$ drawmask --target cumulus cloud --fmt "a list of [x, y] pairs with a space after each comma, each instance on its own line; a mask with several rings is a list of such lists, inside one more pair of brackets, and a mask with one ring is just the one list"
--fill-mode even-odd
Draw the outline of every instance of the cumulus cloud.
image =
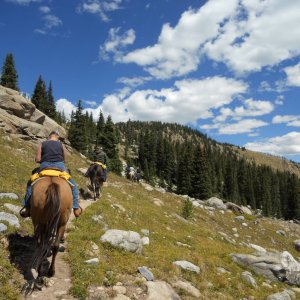
[[220, 115], [216, 117], [214, 121], [217, 122], [223, 122], [230, 117], [231, 118], [235, 120], [238, 120], [244, 117], [250, 117], [261, 116], [269, 113], [273, 111], [274, 109], [274, 105], [269, 101], [256, 100], [250, 99], [246, 99], [243, 106], [239, 106], [232, 109], [228, 108], [224, 108], [220, 109]]
[[122, 54], [125, 48], [129, 45], [133, 44], [135, 40], [136, 36], [135, 37], [135, 32], [132, 28], [128, 30], [122, 34], [119, 34], [121, 28], [119, 27], [117, 28], [111, 28], [109, 31], [109, 35], [107, 39], [104, 44], [100, 46], [99, 53], [99, 58], [101, 59], [108, 60], [111, 54], [113, 56], [114, 60], [119, 61], [123, 54]]
[[56, 100], [56, 110], [60, 112], [65, 114], [66, 118], [70, 120], [71, 115], [72, 111], [75, 111], [77, 107], [68, 100], [64, 98], [63, 98]]
[[287, 85], [291, 86], [295, 86], [300, 87], [300, 63], [299, 63], [294, 66], [291, 66], [284, 69], [285, 74], [286, 72], [287, 78]]
[[277, 115], [273, 117], [272, 122], [274, 124], [286, 124], [287, 126], [300, 127], [300, 115]]
[[[126, 121], [129, 119], [146, 121], [157, 120], [168, 122], [175, 122], [183, 124], [190, 122], [195, 122], [199, 119], [203, 119], [212, 117], [211, 110], [219, 108], [232, 102], [237, 95], [245, 93], [247, 89], [247, 85], [241, 81], [217, 76], [200, 80], [193, 79], [176, 81], [173, 87], [159, 90], [147, 89], [149, 90], [138, 90], [128, 94], [122, 90], [114, 94], [108, 95], [104, 98], [101, 105], [94, 109], [87, 110], [93, 114], [97, 119], [100, 109], [107, 115], [111, 114], [115, 122]], [[66, 115], [74, 109], [74, 105], [65, 99], [60, 99], [57, 103], [57, 108], [60, 112], [64, 110]]]
[[300, 132], [290, 132], [290, 133], [280, 136], [274, 137], [261, 141], [256, 142], [252, 142], [245, 144], [246, 148], [251, 150], [256, 151], [268, 153], [275, 155], [288, 156], [299, 155], [300, 153]]
[[84, 1], [78, 6], [77, 11], [80, 13], [85, 13], [83, 12], [99, 15], [102, 20], [102, 21], [107, 22], [110, 20], [107, 14], [109, 12], [111, 12], [122, 8], [121, 5], [123, 0], [113, 0], [107, 1], [91, 0], [87, 0], [89, 1]]
[[54, 27], [61, 26], [63, 23], [61, 19], [54, 15], [48, 14], [49, 15], [45, 15], [43, 18], [45, 22], [45, 28], [50, 29]]
[[121, 83], [127, 86], [132, 87], [137, 87], [144, 84], [146, 82], [152, 79], [152, 77], [148, 76], [144, 77], [131, 77], [133, 78], [124, 77], [118, 78], [117, 81], [119, 83]]
[[40, 12], [45, 13], [46, 14], [50, 12], [52, 10], [47, 6], [40, 6], [39, 8]]
[[168, 24], [164, 24], [156, 44], [127, 53], [122, 59], [122, 63], [135, 63], [141, 66], [154, 77], [161, 78], [167, 78], [184, 75], [196, 70], [204, 54], [214, 61], [224, 63], [237, 74], [242, 75], [249, 72], [260, 71], [263, 67], [276, 65], [282, 61], [298, 56], [300, 52], [300, 28], [298, 24], [300, 17], [299, 3], [294, 0], [270, 0], [266, 1], [256, 0], [229, 0], [225, 1], [211, 0], [197, 10], [191, 9], [183, 13], [176, 26], [172, 27]]
[[27, 5], [31, 3], [37, 2], [41, 2], [43, 0], [5, 0], [6, 2], [10, 2], [16, 4], [23, 5]]

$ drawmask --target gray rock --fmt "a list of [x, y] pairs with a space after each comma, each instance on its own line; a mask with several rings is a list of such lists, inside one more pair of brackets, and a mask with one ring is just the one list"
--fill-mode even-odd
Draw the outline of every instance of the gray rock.
[[140, 236], [139, 233], [131, 231], [126, 231], [114, 229], [110, 229], [105, 232], [101, 237], [101, 239], [100, 239], [102, 243], [110, 243], [112, 246], [123, 249], [127, 251], [134, 252], [140, 252], [142, 249], [142, 241]]
[[220, 273], [224, 274], [227, 273], [231, 273], [224, 268], [222, 267], [217, 267], [217, 271]]
[[11, 199], [17, 200], [19, 199], [18, 195], [17, 195], [14, 193], [0, 193], [0, 199], [6, 198]]
[[141, 229], [141, 233], [146, 236], [149, 236], [150, 235], [150, 231], [147, 229]]
[[276, 293], [268, 296], [267, 299], [268, 300], [292, 300], [296, 299], [295, 293], [293, 291], [289, 290], [285, 290], [282, 292]]
[[243, 216], [236, 216], [235, 219], [241, 221], [245, 220], [245, 217]]
[[267, 252], [266, 249], [260, 246], [253, 244], [249, 244], [249, 246], [259, 252]]
[[246, 281], [248, 283], [253, 287], [256, 289], [257, 288], [257, 284], [251, 273], [247, 271], [244, 271], [241, 275], [242, 279]]
[[179, 296], [173, 289], [169, 284], [163, 281], [149, 281], [146, 283], [147, 287], [147, 292], [148, 296], [145, 300], [180, 300]]
[[7, 230], [7, 226], [5, 224], [1, 223], [0, 224], [0, 232], [5, 232]]
[[226, 208], [230, 210], [236, 214], [244, 214], [244, 210], [239, 206], [236, 204], [231, 202], [227, 202], [226, 204]]
[[145, 246], [150, 244], [150, 242], [149, 237], [144, 237], [140, 240], [142, 241], [142, 245]]
[[246, 206], [242, 206], [240, 207], [244, 215], [245, 214], [252, 215], [252, 211], [247, 207]]
[[285, 251], [281, 253], [265, 252], [258, 252], [254, 255], [238, 254], [232, 254], [230, 255], [233, 261], [245, 267], [248, 267], [256, 273], [274, 281], [278, 280], [280, 281], [284, 281], [292, 285], [300, 286], [300, 263], [296, 261], [292, 255], [289, 252]]
[[193, 272], [198, 273], [200, 272], [200, 268], [199, 267], [195, 265], [190, 262], [183, 260], [179, 261], [176, 261], [172, 263], [179, 267], [185, 270], [187, 270]]
[[20, 226], [20, 224], [18, 218], [14, 215], [9, 213], [1, 212], [0, 213], [0, 221], [5, 221], [9, 223], [11, 225], [17, 228], [21, 227]]
[[196, 298], [199, 298], [201, 295], [200, 291], [191, 284], [191, 283], [179, 280], [173, 284], [173, 287], [184, 290], [185, 291], [189, 294]]
[[154, 279], [153, 273], [146, 267], [144, 266], [142, 267], [138, 267], [138, 270], [141, 275], [148, 281], [153, 281]]
[[93, 259], [86, 260], [85, 263], [88, 264], [95, 265], [99, 263], [99, 259], [97, 258], [91, 258]]
[[281, 230], [277, 230], [276, 233], [282, 236], [287, 237], [287, 233], [286, 235], [285, 231]]
[[9, 203], [5, 203], [4, 206], [6, 208], [12, 212], [16, 214], [19, 214], [19, 211], [23, 208], [20, 206], [14, 205]]
[[210, 198], [206, 201], [207, 206], [208, 205], [214, 207], [218, 209], [226, 210], [226, 206], [221, 199], [214, 197], [212, 197]]
[[114, 291], [118, 294], [124, 294], [122, 295], [126, 294], [127, 290], [126, 287], [125, 287], [121, 285], [117, 285], [113, 286], [113, 291]]
[[294, 246], [296, 250], [300, 252], [300, 240], [295, 240], [294, 242]]

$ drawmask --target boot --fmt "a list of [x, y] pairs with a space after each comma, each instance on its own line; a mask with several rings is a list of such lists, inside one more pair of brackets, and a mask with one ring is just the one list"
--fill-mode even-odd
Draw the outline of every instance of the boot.
[[74, 208], [73, 211], [74, 214], [77, 219], [80, 215], [81, 215], [83, 210], [82, 209], [79, 205], [79, 208]]
[[21, 217], [25, 218], [30, 217], [30, 207], [23, 207], [20, 211], [20, 213], [19, 211]]

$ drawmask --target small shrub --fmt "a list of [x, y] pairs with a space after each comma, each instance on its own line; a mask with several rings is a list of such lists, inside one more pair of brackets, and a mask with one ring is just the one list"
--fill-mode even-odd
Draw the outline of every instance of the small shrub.
[[187, 198], [187, 199], [184, 200], [183, 205], [182, 212], [182, 216], [186, 219], [190, 218], [192, 216], [193, 212], [193, 205], [191, 200]]

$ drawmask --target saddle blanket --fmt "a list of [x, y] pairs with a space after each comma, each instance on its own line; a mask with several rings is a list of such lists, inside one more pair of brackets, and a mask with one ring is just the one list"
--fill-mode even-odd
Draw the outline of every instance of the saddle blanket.
[[106, 165], [100, 162], [95, 162], [95, 164], [97, 164], [103, 168], [104, 169], [108, 168], [107, 167]]
[[72, 176], [68, 173], [64, 171], [57, 170], [45, 169], [47, 170], [43, 170], [38, 173], [33, 174], [30, 179], [31, 179], [31, 182], [33, 182], [39, 178], [48, 176], [53, 177], [60, 177], [68, 181], [71, 177]]

